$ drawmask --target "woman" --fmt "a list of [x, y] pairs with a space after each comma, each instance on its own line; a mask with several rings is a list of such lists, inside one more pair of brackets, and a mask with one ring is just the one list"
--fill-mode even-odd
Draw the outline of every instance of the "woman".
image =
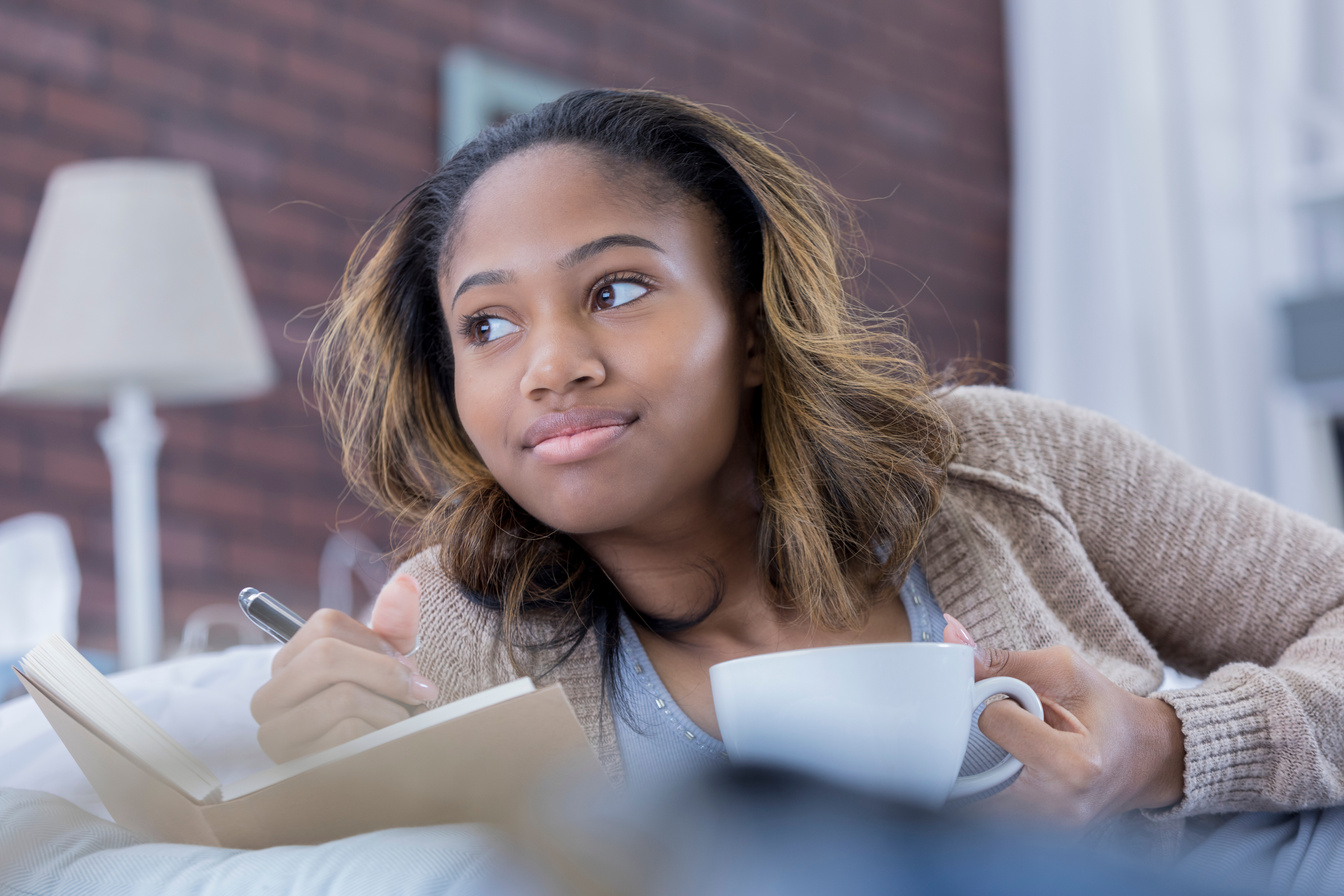
[[[1034, 685], [1048, 711], [1042, 723], [1006, 700], [984, 710], [970, 762], [992, 763], [997, 743], [1024, 761], [1024, 774], [985, 805], [1080, 823], [1143, 808], [1170, 843], [1189, 815], [1322, 806], [1344, 801], [1344, 666], [1344, 535], [1216, 480], [1101, 417], [1001, 389], [965, 388], [937, 394], [908, 341], [864, 328], [845, 292], [844, 241], [849, 223], [830, 191], [746, 130], [701, 106], [653, 92], [579, 91], [482, 133], [407, 199], [385, 227], [365, 238], [372, 255], [349, 273], [317, 352], [317, 375], [352, 483], [415, 530], [417, 551], [381, 596], [372, 631], [338, 614], [321, 612], [277, 655], [273, 679], [253, 699], [262, 744], [277, 760], [307, 753], [405, 717], [409, 705], [443, 703], [523, 673], [561, 682], [613, 779], [722, 761], [706, 670], [731, 657], [810, 646], [915, 639], [979, 640], [977, 674], [1012, 674]], [[1198, 688], [1155, 695], [1164, 661], [1208, 679]]]

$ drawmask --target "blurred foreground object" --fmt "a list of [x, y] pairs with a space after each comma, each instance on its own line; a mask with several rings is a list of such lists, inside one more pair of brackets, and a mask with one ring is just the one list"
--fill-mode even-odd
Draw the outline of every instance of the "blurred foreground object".
[[267, 391], [275, 380], [275, 369], [206, 168], [196, 163], [156, 160], [107, 160], [72, 164], [57, 169], [50, 177], [0, 340], [0, 396], [36, 402], [95, 405], [110, 401], [111, 416], [97, 431], [112, 470], [118, 641], [121, 667], [132, 668], [157, 660], [163, 644], [156, 468], [164, 427], [154, 415], [153, 400], [180, 403], [241, 399]]
[[700, 896], [802, 896], [819, 893], [963, 896], [1132, 896], [1235, 896], [1268, 890], [1213, 874], [1191, 875], [1119, 838], [1107, 843], [1079, 840], [1079, 834], [1043, 828], [1023, 819], [985, 820], [953, 812], [931, 812], [801, 774], [770, 767], [737, 765], [694, 776], [638, 798], [558, 787], [512, 826], [513, 848], [478, 891], [522, 896], [678, 896], [692, 891]]

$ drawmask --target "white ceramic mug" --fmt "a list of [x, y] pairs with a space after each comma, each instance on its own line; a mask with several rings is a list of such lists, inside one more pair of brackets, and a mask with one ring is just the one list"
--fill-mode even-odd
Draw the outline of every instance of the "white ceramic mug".
[[1010, 756], [981, 774], [959, 777], [975, 707], [999, 693], [1014, 699], [1039, 718], [1044, 716], [1040, 701], [1030, 686], [1015, 678], [996, 677], [974, 682], [973, 649], [963, 645], [934, 643], [879, 643], [797, 650], [746, 657], [714, 665], [709, 670], [716, 716], [730, 759], [790, 767], [936, 809], [949, 799], [978, 794], [1011, 778], [1022, 764]]

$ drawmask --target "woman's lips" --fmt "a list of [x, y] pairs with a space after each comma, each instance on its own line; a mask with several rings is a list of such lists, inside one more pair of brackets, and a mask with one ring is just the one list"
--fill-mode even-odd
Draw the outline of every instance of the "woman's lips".
[[597, 408], [576, 408], [564, 412], [545, 415], [530, 425], [523, 435], [523, 447], [531, 452], [536, 459], [546, 463], [567, 463], [585, 459], [598, 453], [622, 435], [638, 417], [631, 412]]

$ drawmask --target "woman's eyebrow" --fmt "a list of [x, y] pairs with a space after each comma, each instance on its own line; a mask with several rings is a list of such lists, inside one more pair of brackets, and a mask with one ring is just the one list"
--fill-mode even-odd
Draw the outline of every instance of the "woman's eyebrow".
[[[572, 250], [561, 259], [558, 266], [562, 269], [571, 268], [596, 255], [611, 248], [620, 247], [637, 247], [650, 249], [661, 253], [666, 252], [660, 246], [648, 239], [631, 234], [614, 234], [595, 239]], [[469, 289], [479, 286], [491, 286], [509, 283], [514, 279], [514, 274], [508, 271], [492, 270], [473, 274], [464, 279], [455, 292], [450, 307], [454, 306], [458, 298]]]
[[655, 243], [645, 238], [630, 234], [615, 234], [596, 239], [576, 248], [568, 253], [559, 263], [560, 269], [567, 269], [577, 265], [597, 254], [611, 248], [629, 246], [652, 249], [661, 253], [663, 249]]
[[455, 304], [458, 298], [469, 289], [479, 286], [490, 286], [506, 284], [514, 279], [512, 272], [493, 270], [473, 274], [464, 279], [455, 292], [450, 306], [450, 310]]

